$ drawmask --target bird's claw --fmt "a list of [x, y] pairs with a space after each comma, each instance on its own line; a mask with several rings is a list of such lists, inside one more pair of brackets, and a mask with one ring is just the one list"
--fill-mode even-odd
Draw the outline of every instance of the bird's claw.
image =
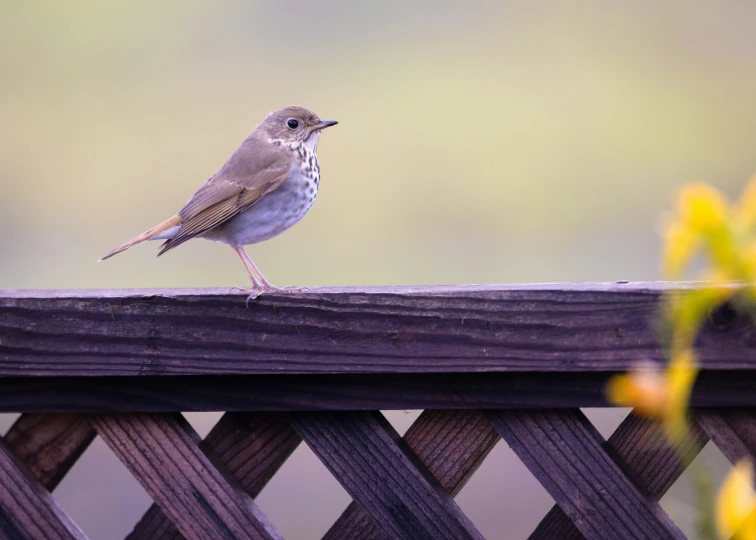
[[277, 292], [290, 293], [303, 293], [310, 292], [310, 289], [303, 287], [290, 286], [284, 287], [276, 287], [271, 285], [267, 286], [247, 287], [233, 287], [231, 290], [232, 293], [250, 293], [246, 300], [247, 308], [250, 301], [255, 299], [265, 293]]
[[249, 302], [255, 299], [265, 292], [269, 292], [271, 290], [268, 288], [261, 287], [235, 287], [231, 288], [231, 293], [236, 293], [249, 294], [246, 299], [245, 303], [247, 308], [249, 307]]

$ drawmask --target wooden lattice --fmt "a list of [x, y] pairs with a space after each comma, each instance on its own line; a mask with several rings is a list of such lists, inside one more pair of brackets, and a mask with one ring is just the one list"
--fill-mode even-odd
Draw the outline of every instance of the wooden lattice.
[[[241, 297], [208, 292], [72, 293], [0, 292], [0, 411], [24, 412], [0, 443], [0, 533], [5, 538], [85, 538], [50, 494], [94, 438], [100, 436], [155, 501], [127, 538], [281, 538], [280, 534], [253, 500], [303, 440], [354, 500], [323, 537], [328, 539], [431, 538], [483, 538], [453, 499], [502, 437], [556, 502], [530, 537], [540, 539], [589, 538], [684, 538], [657, 502], [684, 470], [676, 453], [664, 445], [657, 424], [630, 414], [605, 442], [579, 408], [606, 405], [601, 390], [608, 376], [631, 366], [636, 359], [663, 361], [654, 326], [660, 284], [318, 291], [305, 295], [270, 295], [246, 307]], [[756, 454], [756, 356], [752, 324], [727, 309], [727, 315], [714, 314], [698, 345], [704, 369], [692, 396], [696, 424], [687, 451], [693, 456], [711, 439], [731, 461]], [[227, 410], [205, 440], [200, 439], [178, 410]], [[425, 410], [401, 438], [378, 410], [397, 408]]]

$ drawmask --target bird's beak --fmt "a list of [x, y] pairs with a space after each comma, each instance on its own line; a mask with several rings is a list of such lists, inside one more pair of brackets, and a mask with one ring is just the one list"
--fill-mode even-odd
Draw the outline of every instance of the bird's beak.
[[338, 121], [334, 120], [322, 120], [317, 124], [312, 127], [313, 131], [325, 129], [325, 128], [338, 124]]

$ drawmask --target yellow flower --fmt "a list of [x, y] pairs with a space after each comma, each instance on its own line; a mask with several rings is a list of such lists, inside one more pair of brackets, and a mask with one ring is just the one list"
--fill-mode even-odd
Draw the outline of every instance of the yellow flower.
[[[665, 316], [671, 325], [672, 335], [669, 347], [671, 360], [666, 371], [637, 369], [627, 374], [614, 377], [606, 387], [608, 399], [616, 405], [633, 407], [639, 413], [661, 421], [666, 436], [674, 446], [679, 444], [688, 432], [687, 406], [698, 369], [693, 352], [694, 340], [710, 311], [736, 295], [756, 302], [756, 175], [746, 185], [738, 202], [730, 206], [721, 192], [705, 184], [692, 184], [680, 190], [675, 215], [664, 229], [663, 269], [666, 279], [680, 279], [696, 256], [702, 255], [706, 267], [701, 277], [706, 282], [703, 287], [673, 293], [667, 297]], [[716, 524], [720, 537], [741, 540], [756, 540], [756, 496], [753, 466], [749, 460], [743, 460], [734, 467], [721, 487], [716, 503]], [[734, 287], [732, 282], [740, 282], [741, 288]]]
[[631, 407], [639, 414], [661, 421], [666, 436], [671, 443], [676, 444], [686, 435], [688, 426], [686, 412], [691, 390], [698, 371], [693, 355], [690, 351], [682, 351], [673, 357], [666, 371], [660, 371], [654, 365], [640, 364], [629, 373], [615, 376], [608, 382], [606, 389], [607, 399], [616, 406]]
[[638, 413], [651, 417], [661, 418], [667, 399], [667, 386], [664, 374], [659, 371], [654, 364], [646, 363], [640, 363], [629, 373], [615, 376], [610, 379], [606, 389], [607, 399], [612, 403], [618, 406], [634, 407]]
[[680, 220], [670, 220], [665, 229], [664, 234], [663, 263], [663, 270], [668, 279], [679, 279], [685, 267], [689, 264], [700, 244], [699, 239], [693, 230]]
[[744, 228], [749, 228], [756, 225], [756, 175], [749, 180], [749, 181], [743, 191], [739, 202], [737, 206], [737, 214]]
[[671, 346], [673, 353], [691, 348], [701, 325], [711, 310], [730, 299], [738, 291], [729, 284], [731, 276], [722, 271], [711, 271], [704, 274], [702, 279], [707, 284], [703, 288], [684, 290], [676, 295], [668, 297], [667, 312], [667, 318], [672, 323], [673, 337]]
[[724, 481], [717, 496], [716, 509], [716, 521], [717, 529], [721, 538], [726, 539], [733, 537], [738, 540], [756, 540], [756, 493], [754, 489], [754, 475], [752, 463], [747, 459], [743, 459], [734, 466]]
[[668, 389], [668, 399], [663, 417], [665, 432], [672, 442], [680, 441], [687, 432], [688, 428], [686, 414], [692, 388], [698, 373], [698, 369], [692, 352], [688, 349], [679, 353], [672, 358], [666, 374]]
[[[664, 236], [663, 267], [667, 279], [679, 279], [693, 258], [701, 249], [711, 257], [715, 267], [727, 269], [735, 274], [739, 261], [734, 230], [741, 219], [739, 211], [733, 212], [724, 196], [714, 188], [705, 184], [692, 184], [681, 189], [677, 203], [676, 214], [665, 227]], [[747, 227], [740, 226], [744, 231]]]
[[727, 201], [721, 192], [706, 184], [696, 183], [682, 188], [678, 200], [678, 215], [686, 226], [697, 232], [704, 232], [725, 225], [728, 220], [729, 209]]

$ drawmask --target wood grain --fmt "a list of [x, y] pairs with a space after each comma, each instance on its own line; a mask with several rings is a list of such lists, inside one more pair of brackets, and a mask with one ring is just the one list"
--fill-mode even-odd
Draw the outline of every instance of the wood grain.
[[[208, 453], [212, 452], [231, 475], [235, 478], [251, 497], [256, 497], [275, 473], [301, 442], [301, 438], [291, 427], [285, 414], [279, 413], [226, 413], [210, 432], [201, 447]], [[141, 519], [129, 536], [129, 540], [165, 540], [172, 539], [177, 540], [183, 537], [158, 506], [154, 503]]]
[[579, 410], [524, 410], [520, 411], [488, 411], [488, 417], [496, 429], [528, 468], [572, 520], [577, 529], [588, 539], [622, 538], [630, 540], [670, 538], [683, 539], [684, 535], [651, 497], [640, 492], [630, 481], [602, 447], [604, 441], [592, 425]]
[[28, 468], [8, 447], [5, 442], [0, 440], [0, 537], [13, 540], [32, 539], [86, 539], [85, 535], [59, 506], [50, 494]]
[[87, 418], [79, 414], [23, 414], [16, 421], [5, 436], [5, 440], [9, 447], [29, 468], [47, 490], [52, 492], [96, 436], [96, 432]]
[[180, 414], [108, 414], [90, 416], [98, 433], [176, 526], [183, 536], [189, 539], [240, 539], [247, 538], [262, 539], [283, 538], [233, 478], [223, 472], [213, 458], [206, 455], [199, 449], [200, 439]]
[[[318, 289], [306, 294], [265, 294], [246, 307], [243, 295], [212, 291], [173, 291], [169, 290], [64, 292], [0, 291], [0, 376], [135, 375], [309, 373], [414, 373], [523, 371], [608, 372], [627, 370], [640, 359], [660, 362], [665, 359], [654, 329], [662, 284], [622, 284], [569, 284], [508, 286], [346, 289]], [[704, 369], [756, 369], [756, 333], [746, 317], [737, 315], [703, 329], [697, 350]]]
[[736, 409], [696, 409], [696, 416], [698, 423], [727, 458], [734, 464], [744, 458], [750, 458], [752, 462], [756, 460], [756, 408], [738, 408]]
[[290, 413], [291, 423], [310, 447], [384, 535], [392, 539], [448, 539], [483, 538], [465, 515], [379, 412], [326, 412], [322, 413]]
[[[405, 441], [447, 492], [454, 496], [460, 491], [500, 438], [488, 420], [479, 411], [423, 411], [404, 436]], [[326, 534], [323, 540], [352, 539], [370, 540], [385, 538], [378, 528], [374, 526], [371, 519], [363, 512], [358, 504], [352, 502]]]
[[[693, 424], [691, 434], [679, 454], [666, 443], [658, 422], [632, 414], [625, 418], [604, 445], [605, 450], [640, 490], [658, 500], [662, 497], [683, 472], [684, 468], [680, 459], [681, 454], [694, 458], [708, 441], [707, 436], [699, 426]], [[559, 505], [555, 505], [530, 536], [530, 540], [578, 540], [584, 537]]]

